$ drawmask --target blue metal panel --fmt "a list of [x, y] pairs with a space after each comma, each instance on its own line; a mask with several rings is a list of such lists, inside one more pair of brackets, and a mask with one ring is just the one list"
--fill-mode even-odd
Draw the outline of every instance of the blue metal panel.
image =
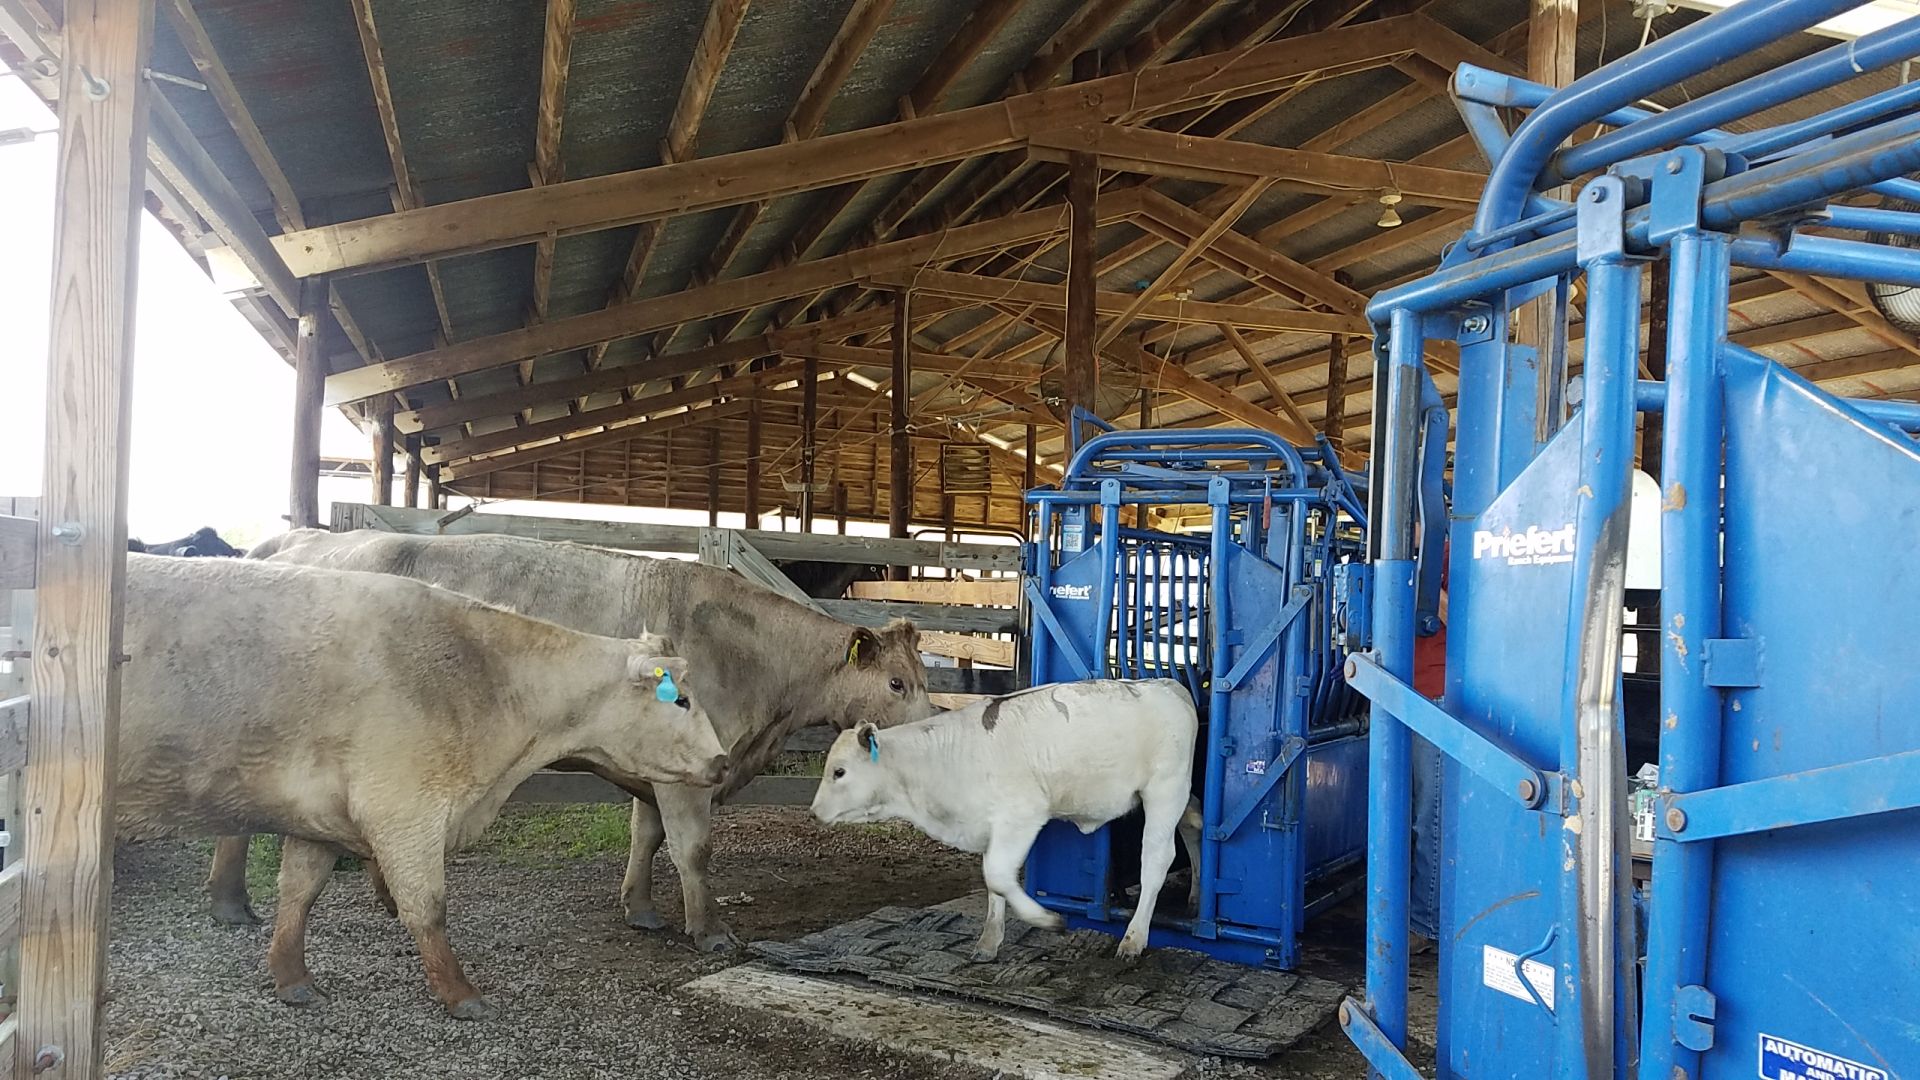
[[[1104, 432], [1079, 445], [1059, 489], [1029, 493], [1042, 521], [1098, 505], [1098, 517], [1079, 517], [1084, 551], [1072, 553], [1064, 528], [1043, 529], [1030, 557], [1026, 594], [1039, 628], [1030, 638], [1035, 682], [1098, 676], [1179, 678], [1194, 694], [1205, 725], [1195, 764], [1202, 822], [1198, 909], [1184, 913], [1163, 902], [1155, 942], [1197, 948], [1238, 961], [1290, 968], [1296, 961], [1296, 936], [1309, 913], [1347, 883], [1365, 845], [1366, 753], [1358, 698], [1345, 685], [1341, 669], [1354, 631], [1366, 623], [1350, 617], [1355, 582], [1364, 600], [1366, 579], [1348, 562], [1360, 554], [1358, 503], [1331, 447], [1294, 448], [1260, 431]], [[1126, 916], [1122, 890], [1133, 883], [1115, 870], [1132, 862], [1112, 826], [1084, 835], [1062, 822], [1044, 829], [1030, 856], [1027, 880], [1037, 899], [1079, 924], [1118, 933]], [[1205, 506], [1212, 524], [1203, 534], [1180, 536], [1122, 528], [1133, 505]], [[1337, 639], [1333, 576], [1346, 573], [1344, 637]]]

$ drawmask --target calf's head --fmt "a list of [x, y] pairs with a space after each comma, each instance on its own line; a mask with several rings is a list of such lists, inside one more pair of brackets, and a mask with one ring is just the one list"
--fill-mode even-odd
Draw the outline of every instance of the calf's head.
[[664, 653], [656, 639], [633, 642], [620, 683], [601, 699], [595, 714], [588, 719], [583, 740], [586, 748], [576, 755], [607, 779], [628, 788], [644, 783], [678, 783], [704, 787], [722, 784], [728, 779], [729, 760], [696, 694], [684, 659]]
[[924, 719], [937, 711], [928, 698], [923, 664], [918, 649], [918, 630], [907, 620], [895, 620], [878, 632], [864, 627], [851, 629], [845, 640], [844, 655], [835, 654], [816, 700], [821, 714], [803, 717], [805, 723], [828, 723], [845, 731], [866, 720], [884, 727]]
[[896, 808], [901, 792], [900, 780], [883, 758], [883, 738], [873, 723], [863, 723], [839, 735], [827, 755], [820, 785], [810, 807], [817, 819], [826, 824], [873, 823], [899, 816]]

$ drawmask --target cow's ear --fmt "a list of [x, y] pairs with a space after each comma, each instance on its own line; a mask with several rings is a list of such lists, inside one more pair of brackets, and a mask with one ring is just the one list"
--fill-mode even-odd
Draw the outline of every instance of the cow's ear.
[[887, 637], [899, 641], [908, 651], [917, 653], [920, 633], [916, 625], [911, 620], [896, 618], [889, 622], [883, 632]]
[[627, 673], [630, 682], [637, 686], [652, 686], [658, 681], [662, 673], [669, 674], [677, 682], [684, 680], [687, 668], [686, 662], [682, 657], [652, 654], [646, 651], [636, 651], [628, 655]]
[[877, 743], [877, 726], [870, 722], [862, 722], [854, 729], [856, 740], [862, 750], [875, 760], [878, 760]]
[[870, 667], [878, 662], [881, 649], [881, 641], [869, 628], [860, 627], [853, 630], [849, 636], [846, 655], [847, 666]]

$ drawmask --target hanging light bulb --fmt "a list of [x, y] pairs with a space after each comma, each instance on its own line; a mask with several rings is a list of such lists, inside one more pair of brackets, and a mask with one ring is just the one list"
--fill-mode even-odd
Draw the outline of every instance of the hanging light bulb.
[[1396, 191], [1389, 190], [1380, 196], [1379, 201], [1384, 207], [1383, 213], [1376, 224], [1381, 228], [1392, 228], [1400, 225], [1404, 222], [1396, 210], [1396, 205], [1402, 201], [1402, 195]]

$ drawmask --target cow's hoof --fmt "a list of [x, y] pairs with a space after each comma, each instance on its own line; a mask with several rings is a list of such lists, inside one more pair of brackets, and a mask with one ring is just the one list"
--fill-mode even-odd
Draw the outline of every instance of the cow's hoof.
[[495, 1019], [498, 1015], [499, 1011], [497, 1006], [485, 997], [473, 997], [448, 1006], [448, 1012], [451, 1018], [462, 1020], [481, 1021]]
[[658, 931], [666, 929], [667, 923], [657, 911], [648, 910], [639, 912], [631, 912], [626, 915], [625, 920], [628, 926], [635, 929], [650, 931]]
[[729, 928], [722, 926], [714, 930], [693, 935], [696, 947], [702, 953], [717, 954], [732, 951], [741, 947], [742, 943]]
[[1115, 955], [1121, 960], [1130, 963], [1138, 961], [1144, 951], [1145, 945], [1144, 941], [1136, 941], [1131, 936], [1122, 938]]
[[215, 903], [210, 911], [213, 920], [217, 925], [236, 926], [250, 926], [259, 925], [264, 921], [245, 904]]
[[1026, 920], [1030, 925], [1043, 930], [1058, 931], [1065, 928], [1066, 922], [1063, 916], [1056, 912], [1047, 911], [1041, 918]]
[[285, 1004], [296, 1007], [308, 1007], [325, 1003], [328, 999], [312, 982], [308, 981], [277, 989], [276, 996]]
[[997, 958], [998, 949], [990, 950], [980, 948], [976, 948], [970, 955], [971, 961], [977, 963], [987, 963], [995, 961]]

